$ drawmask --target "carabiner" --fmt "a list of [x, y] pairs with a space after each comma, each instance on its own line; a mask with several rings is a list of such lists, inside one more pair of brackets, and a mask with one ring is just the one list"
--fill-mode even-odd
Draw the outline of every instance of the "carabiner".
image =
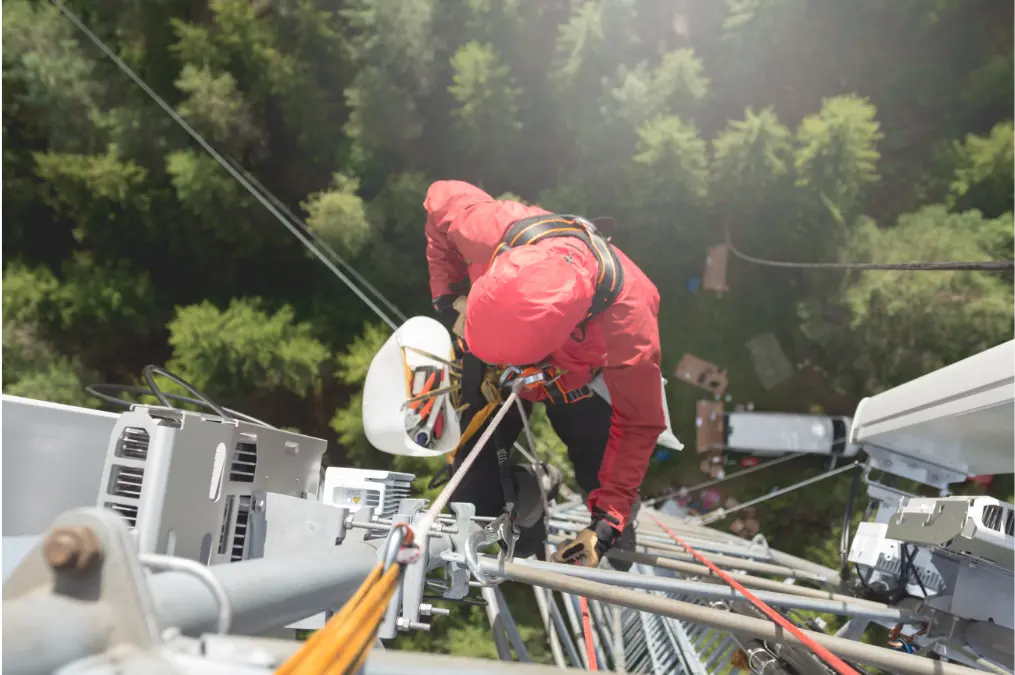
[[468, 539], [465, 551], [465, 557], [468, 568], [478, 582], [484, 586], [496, 586], [503, 582], [505, 578], [487, 576], [481, 568], [479, 549], [494, 543], [500, 544], [500, 552], [497, 558], [498, 565], [513, 560], [515, 544], [520, 533], [508, 514], [504, 513], [486, 527], [471, 534]]

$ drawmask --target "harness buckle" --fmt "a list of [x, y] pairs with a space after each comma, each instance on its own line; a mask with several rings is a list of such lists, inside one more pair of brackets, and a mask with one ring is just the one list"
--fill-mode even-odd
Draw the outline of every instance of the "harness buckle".
[[515, 366], [507, 366], [503, 371], [500, 378], [499, 383], [502, 388], [507, 386], [511, 383], [519, 380], [524, 388], [531, 388], [537, 385], [541, 385], [545, 386], [554, 383], [561, 377], [562, 373], [556, 372], [552, 373], [548, 371], [553, 367], [549, 366], [520, 368]]

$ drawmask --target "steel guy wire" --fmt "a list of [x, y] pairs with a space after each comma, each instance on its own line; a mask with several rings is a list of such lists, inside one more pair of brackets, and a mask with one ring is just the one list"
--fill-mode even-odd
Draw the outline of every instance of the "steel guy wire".
[[59, 0], [50, 1], [136, 84], [167, 114], [182, 128], [238, 182], [253, 196], [310, 251], [393, 330], [397, 329], [397, 325], [341, 271], [335, 265], [314, 243], [279, 211], [272, 202], [259, 192], [252, 183], [190, 125], [155, 91], [107, 46], [105, 42], [95, 34], [86, 26]]
[[340, 256], [325, 240], [316, 233], [283, 202], [254, 176], [232, 158], [226, 157], [241, 173], [293, 222], [297, 223], [308, 236], [335, 261], [339, 263], [352, 277], [377, 298], [381, 302], [401, 321], [406, 321], [407, 317], [389, 300], [351, 265]]

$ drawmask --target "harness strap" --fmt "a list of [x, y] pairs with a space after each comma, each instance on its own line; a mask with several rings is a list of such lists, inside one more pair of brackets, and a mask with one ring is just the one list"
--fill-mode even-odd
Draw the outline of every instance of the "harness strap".
[[566, 390], [561, 387], [558, 382], [554, 382], [548, 385], [544, 385], [543, 388], [550, 402], [556, 404], [570, 404], [592, 396], [592, 392], [589, 386], [585, 385], [571, 390]]
[[580, 327], [610, 307], [616, 300], [623, 288], [624, 279], [623, 268], [609, 239], [600, 234], [593, 224], [581, 216], [556, 214], [541, 214], [513, 222], [494, 251], [491, 261], [498, 255], [512, 248], [532, 244], [547, 238], [562, 237], [574, 237], [585, 243], [595, 256], [599, 270], [596, 291], [589, 310]]

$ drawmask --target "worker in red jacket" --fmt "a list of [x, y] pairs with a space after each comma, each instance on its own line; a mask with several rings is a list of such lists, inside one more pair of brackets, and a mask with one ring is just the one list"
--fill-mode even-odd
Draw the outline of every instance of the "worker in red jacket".
[[[429, 187], [425, 200], [428, 268], [434, 307], [449, 328], [456, 323], [464, 334], [465, 356], [462, 395], [471, 403], [462, 420], [480, 406], [477, 363], [535, 369], [545, 375], [542, 385], [524, 389], [521, 395], [527, 402], [544, 401], [550, 424], [567, 448], [578, 485], [586, 494], [593, 521], [575, 537], [559, 545], [551, 560], [596, 566], [609, 547], [633, 548], [632, 511], [658, 437], [667, 427], [663, 409], [657, 316], [659, 303], [658, 291], [644, 273], [581, 217], [554, 215], [538, 207], [495, 199], [481, 189], [461, 181], [437, 181]], [[494, 449], [485, 447], [452, 499], [475, 503], [479, 515], [496, 515], [504, 502], [503, 491], [495, 489], [499, 467]], [[506, 453], [522, 430], [520, 413], [505, 416], [491, 444]], [[540, 553], [546, 536], [541, 522], [518, 540], [517, 554]], [[463, 322], [454, 305], [461, 309], [464, 282], [470, 282]], [[455, 470], [468, 454], [466, 446], [454, 457]]]

